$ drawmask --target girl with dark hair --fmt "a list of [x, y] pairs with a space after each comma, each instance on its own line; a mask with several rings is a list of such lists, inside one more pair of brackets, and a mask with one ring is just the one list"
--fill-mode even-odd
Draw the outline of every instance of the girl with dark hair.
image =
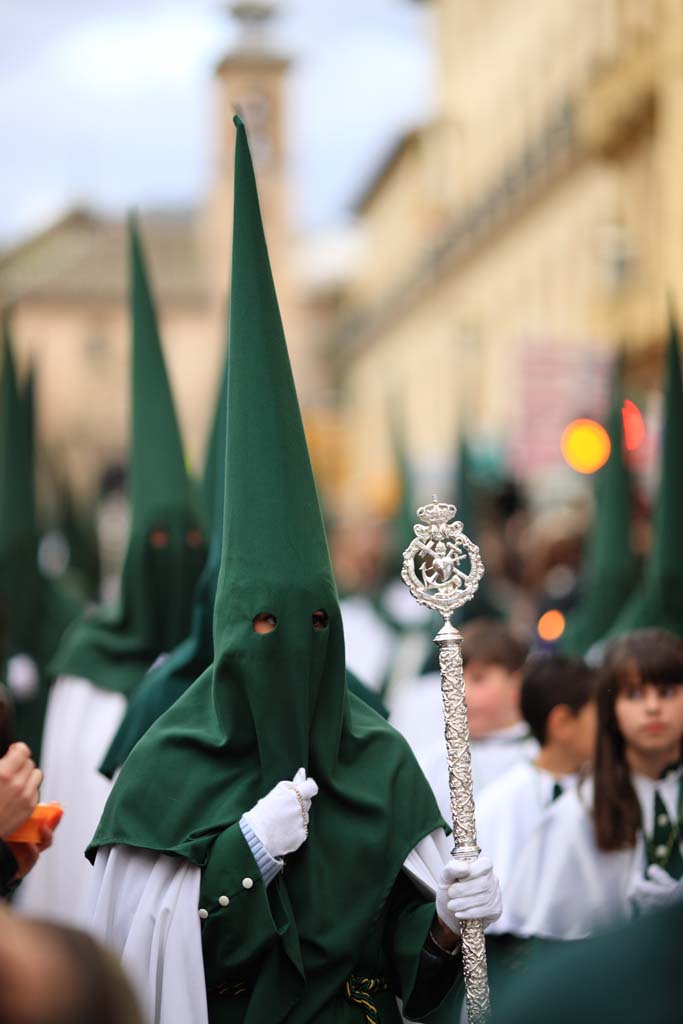
[[607, 648], [597, 684], [598, 728], [594, 777], [585, 780], [576, 792], [566, 794], [554, 804], [517, 866], [514, 889], [507, 894], [509, 911], [517, 921], [524, 921], [524, 933], [562, 939], [582, 938], [607, 925], [683, 899], [682, 811], [683, 807], [683, 640], [661, 629], [641, 629], [618, 639]]

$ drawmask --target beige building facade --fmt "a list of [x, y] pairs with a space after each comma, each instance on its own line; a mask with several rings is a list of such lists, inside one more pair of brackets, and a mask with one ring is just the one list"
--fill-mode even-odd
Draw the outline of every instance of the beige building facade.
[[435, 120], [401, 140], [365, 190], [357, 209], [364, 247], [329, 346], [349, 450], [348, 475], [339, 497], [381, 512], [391, 505], [394, 479], [386, 408], [391, 400], [403, 409], [413, 465], [425, 492], [445, 480], [463, 421], [471, 441], [483, 452], [494, 452], [517, 476], [533, 484], [558, 469], [560, 428], [574, 415], [603, 413], [611, 359], [619, 346], [626, 346], [628, 380], [640, 395], [656, 385], [669, 297], [683, 314], [683, 5], [679, 0], [432, 0], [436, 89]]
[[[140, 226], [159, 314], [163, 344], [189, 463], [194, 475], [201, 475], [208, 431], [215, 404], [225, 343], [230, 271], [234, 134], [233, 115], [239, 111], [247, 123], [259, 186], [262, 211], [283, 316], [304, 401], [314, 386], [313, 362], [305, 349], [305, 316], [293, 272], [286, 136], [286, 93], [289, 62], [270, 43], [268, 25], [274, 4], [253, 2], [232, 5], [243, 30], [238, 44], [216, 67], [211, 87], [214, 91], [210, 186], [199, 208], [186, 211], [140, 212]], [[59, 222], [0, 255], [0, 310], [10, 308], [19, 368], [23, 375], [30, 361], [36, 369], [42, 489], [66, 475], [85, 500], [93, 497], [106, 467], [125, 465], [127, 458], [130, 334], [127, 289], [127, 239], [125, 222], [80, 209], [69, 212]]]

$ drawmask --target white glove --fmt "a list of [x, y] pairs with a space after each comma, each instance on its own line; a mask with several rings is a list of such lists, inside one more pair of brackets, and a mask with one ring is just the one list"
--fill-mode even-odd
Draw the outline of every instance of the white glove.
[[318, 786], [312, 778], [307, 778], [305, 770], [302, 766], [291, 781], [281, 781], [249, 811], [242, 815], [271, 857], [278, 858], [295, 851], [304, 843], [308, 833], [308, 821], [312, 799], [318, 792]]
[[647, 913], [667, 908], [678, 902], [683, 901], [683, 880], [677, 880], [673, 878], [659, 865], [652, 865], [647, 869], [646, 876], [638, 879], [632, 886], [629, 892], [629, 897], [640, 913]]
[[481, 854], [475, 861], [460, 861], [453, 858], [446, 864], [442, 870], [436, 895], [436, 912], [443, 924], [456, 934], [460, 934], [460, 921], [481, 920], [485, 927], [498, 919], [502, 912], [502, 902], [500, 888], [490, 860]]

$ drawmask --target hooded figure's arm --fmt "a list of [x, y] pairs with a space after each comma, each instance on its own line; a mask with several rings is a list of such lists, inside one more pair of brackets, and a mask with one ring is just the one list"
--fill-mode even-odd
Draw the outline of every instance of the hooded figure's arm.
[[289, 915], [281, 900], [280, 888], [265, 871], [265, 878], [258, 860], [258, 848], [253, 846], [237, 822], [219, 834], [213, 845], [208, 862], [202, 873], [199, 903], [207, 987], [211, 990], [228, 982], [237, 984], [245, 981], [265, 953], [277, 940], [282, 931], [288, 929]]

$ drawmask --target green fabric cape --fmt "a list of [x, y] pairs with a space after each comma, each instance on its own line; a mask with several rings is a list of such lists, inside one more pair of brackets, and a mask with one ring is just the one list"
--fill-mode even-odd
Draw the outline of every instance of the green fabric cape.
[[2, 620], [2, 652], [4, 673], [6, 659], [19, 654], [27, 655], [35, 662], [38, 673], [38, 688], [32, 696], [15, 704], [16, 735], [30, 746], [35, 758], [39, 759], [43, 723], [48, 695], [47, 666], [68, 626], [80, 612], [81, 602], [59, 582], [49, 579], [40, 572], [37, 559], [39, 537], [35, 504], [34, 463], [34, 408], [33, 373], [29, 374], [23, 393], [19, 392], [12, 350], [9, 319], [3, 319], [3, 366], [0, 390], [0, 616]]
[[683, 636], [683, 509], [683, 388], [677, 328], [672, 318], [667, 351], [664, 390], [664, 408], [661, 450], [661, 468], [659, 489], [653, 524], [653, 540], [642, 580], [608, 632], [607, 639], [640, 628], [659, 627]]
[[631, 533], [633, 504], [632, 481], [625, 455], [622, 413], [623, 399], [622, 368], [620, 359], [615, 368], [612, 401], [607, 425], [611, 443], [611, 453], [606, 465], [597, 473], [595, 519], [584, 557], [586, 569], [581, 584], [578, 604], [568, 617], [566, 629], [557, 647], [569, 654], [583, 655], [608, 632], [628, 598], [637, 580], [638, 562], [632, 546]]
[[[189, 633], [193, 591], [205, 560], [206, 550], [183, 457], [182, 445], [164, 362], [152, 298], [146, 276], [141, 245], [135, 223], [130, 224], [130, 252], [133, 341], [132, 378], [131, 530], [122, 576], [120, 602], [113, 611], [99, 611], [81, 618], [68, 633], [52, 665], [52, 673], [82, 676], [102, 688], [129, 695], [161, 652], [171, 651]], [[163, 546], [153, 542], [162, 534]]]
[[[169, 853], [206, 867], [215, 840], [277, 783], [304, 766], [321, 787], [311, 812], [309, 837], [271, 889], [286, 896], [288, 921], [264, 956], [252, 997], [256, 1006], [263, 997], [280, 1007], [269, 1020], [312, 1021], [323, 1004], [338, 994], [355, 961], [361, 940], [381, 910], [411, 848], [442, 823], [433, 796], [406, 743], [384, 720], [346, 689], [342, 623], [319, 506], [271, 275], [245, 129], [237, 117], [228, 407], [226, 494], [222, 559], [214, 617], [214, 663], [152, 727], [132, 751], [112, 791], [88, 856], [101, 846], [122, 844]], [[304, 978], [294, 1010], [261, 989], [293, 973]], [[269, 635], [256, 635], [251, 620], [262, 611], [277, 616], [277, 628]], [[313, 630], [312, 612], [327, 611], [328, 628]]]

